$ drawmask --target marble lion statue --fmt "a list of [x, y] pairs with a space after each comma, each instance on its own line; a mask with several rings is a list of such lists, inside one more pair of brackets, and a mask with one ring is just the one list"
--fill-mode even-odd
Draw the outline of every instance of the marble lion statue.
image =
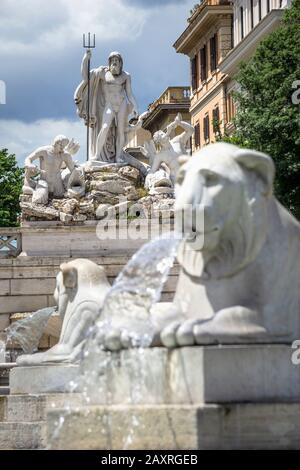
[[62, 322], [62, 329], [58, 343], [46, 352], [38, 353], [30, 355], [22, 355], [18, 357], [17, 364], [21, 366], [34, 365], [49, 363], [77, 362], [80, 358], [83, 346], [88, 336], [89, 329], [94, 325], [97, 317], [102, 308], [105, 297], [110, 288], [110, 285], [105, 274], [104, 268], [87, 259], [77, 259], [67, 263], [63, 263], [57, 276], [54, 296]]
[[190, 216], [184, 226], [184, 238], [179, 247], [178, 258], [181, 269], [173, 306], [173, 312], [167, 325], [162, 325], [161, 342], [168, 347], [202, 344], [230, 343], [289, 342], [300, 337], [300, 224], [273, 196], [273, 185], [275, 170], [273, 161], [268, 155], [251, 150], [244, 149], [225, 143], [217, 143], [206, 146], [181, 166], [177, 178], [175, 214], [190, 210]]

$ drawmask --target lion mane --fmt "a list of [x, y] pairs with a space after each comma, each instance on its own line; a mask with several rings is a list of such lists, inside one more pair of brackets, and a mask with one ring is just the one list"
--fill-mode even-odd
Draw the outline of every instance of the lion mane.
[[[219, 279], [232, 276], [244, 268], [256, 258], [262, 246], [266, 239], [269, 201], [272, 197], [272, 190], [274, 175], [274, 166], [272, 160], [266, 155], [250, 150], [243, 150], [228, 144], [214, 144], [197, 153], [185, 166], [185, 179], [189, 179], [190, 173], [196, 172], [203, 166], [210, 168], [209, 156], [212, 150], [220, 156], [227, 155], [227, 161], [223, 168], [223, 176], [230, 173], [237, 164], [241, 167], [236, 182], [242, 186], [241, 196], [240, 200], [231, 199], [232, 203], [237, 206], [232, 220], [226, 220], [226, 227], [222, 230], [219, 242], [214, 250], [194, 249], [187, 240], [183, 240], [179, 248], [177, 258], [183, 269], [190, 275], [205, 279]], [[203, 156], [207, 156], [207, 165], [201, 163]], [[227, 193], [231, 191], [232, 186], [227, 184]], [[200, 187], [195, 190], [200, 192]], [[211, 162], [213, 168], [215, 162]], [[203, 238], [211, 236], [207, 234]], [[227, 208], [224, 207], [224, 214]], [[178, 200], [182, 196], [178, 195]]]

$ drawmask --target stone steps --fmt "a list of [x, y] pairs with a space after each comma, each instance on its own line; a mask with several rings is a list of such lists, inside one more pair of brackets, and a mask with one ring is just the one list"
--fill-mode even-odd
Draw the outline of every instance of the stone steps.
[[31, 395], [27, 394], [13, 395], [4, 395], [0, 396], [0, 422], [37, 422], [45, 420], [48, 409], [53, 409], [70, 406], [75, 407], [83, 404], [82, 396], [77, 393], [72, 394], [60, 393], [56, 393], [54, 394], [41, 394]]
[[29, 395], [4, 395], [0, 396], [0, 450], [9, 449], [44, 449], [46, 446], [46, 421], [47, 413], [50, 409], [54, 410], [59, 407], [65, 408], [82, 405], [82, 398], [80, 394], [51, 394]]
[[46, 447], [46, 421], [36, 422], [0, 422], [0, 450], [8, 450], [43, 449]]
[[[4, 330], [9, 324], [11, 314], [30, 312], [54, 305], [53, 293], [55, 286], [55, 279], [61, 263], [70, 261], [73, 257], [54, 256], [50, 257], [44, 256], [19, 256], [18, 258], [10, 259], [1, 259], [0, 264], [0, 332]], [[102, 256], [87, 256], [90, 260], [104, 267], [107, 277], [111, 284], [128, 261], [130, 259], [130, 255], [121, 254], [113, 256], [109, 254]], [[162, 301], [172, 301], [176, 287], [179, 271], [179, 267], [177, 263], [171, 270], [169, 277], [163, 288]], [[50, 344], [44, 347], [51, 347]]]
[[[153, 449], [162, 450], [242, 450], [246, 449], [257, 450], [283, 450], [300, 448], [300, 403], [267, 403], [229, 404], [221, 405], [153, 405], [133, 406], [127, 405], [86, 407], [67, 413], [63, 410], [49, 411], [47, 419], [47, 436], [53, 450], [101, 450], [132, 449], [149, 450]], [[62, 424], [58, 430], [58, 422]]]

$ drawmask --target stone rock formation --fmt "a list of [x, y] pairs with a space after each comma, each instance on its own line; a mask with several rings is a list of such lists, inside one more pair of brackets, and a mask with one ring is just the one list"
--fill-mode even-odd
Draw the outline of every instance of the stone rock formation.
[[[155, 211], [166, 209], [166, 205], [163, 201], [167, 200], [168, 209], [173, 209], [174, 201], [173, 190], [169, 188], [168, 192], [149, 197], [148, 190], [144, 187], [145, 175], [138, 169], [130, 165], [113, 164], [96, 167], [86, 166], [80, 167], [82, 181], [82, 185], [85, 189], [83, 194], [72, 187], [72, 192], [65, 193], [63, 197], [59, 198], [49, 194], [47, 203], [41, 204], [33, 201], [32, 194], [26, 193], [21, 196], [22, 222], [43, 221], [55, 221], [64, 225], [76, 225], [89, 221], [96, 221], [105, 217], [110, 218], [114, 214], [122, 213], [124, 217], [127, 215], [131, 217], [152, 217]], [[137, 204], [140, 209], [135, 212], [131, 207]]]

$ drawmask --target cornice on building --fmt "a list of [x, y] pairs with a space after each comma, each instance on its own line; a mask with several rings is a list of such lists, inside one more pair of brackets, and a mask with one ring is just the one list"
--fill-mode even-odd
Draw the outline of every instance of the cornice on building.
[[148, 116], [143, 122], [143, 128], [147, 130], [153, 121], [154, 121], [165, 111], [175, 111], [173, 112], [180, 111], [184, 111], [189, 112], [190, 106], [190, 102], [185, 102], [187, 103], [167, 103], [158, 105]]
[[[190, 94], [190, 86], [168, 86], [163, 92], [148, 108], [150, 113], [146, 118], [143, 123], [143, 128], [148, 129], [152, 122], [156, 120], [159, 116], [159, 115], [165, 111], [189, 111], [190, 103], [189, 92]], [[176, 93], [176, 92], [181, 91], [183, 96], [175, 99], [172, 95], [172, 91]], [[184, 92], [186, 92], [187, 96], [184, 96]]]
[[190, 51], [206, 31], [209, 28], [215, 23], [216, 19], [219, 15], [232, 14], [233, 10], [232, 1], [222, 0], [204, 0], [203, 2], [191, 17], [189, 25], [173, 45], [177, 53], [182, 53], [188, 55]]
[[[158, 105], [168, 103], [187, 102], [189, 101], [190, 87], [188, 86], [168, 86], [155, 101], [149, 105], [148, 110], [153, 111]], [[173, 92], [181, 91], [182, 93], [182, 97], [178, 99], [179, 98], [173, 98], [171, 95], [173, 90]], [[184, 97], [184, 92], [186, 92], [188, 96]]]

